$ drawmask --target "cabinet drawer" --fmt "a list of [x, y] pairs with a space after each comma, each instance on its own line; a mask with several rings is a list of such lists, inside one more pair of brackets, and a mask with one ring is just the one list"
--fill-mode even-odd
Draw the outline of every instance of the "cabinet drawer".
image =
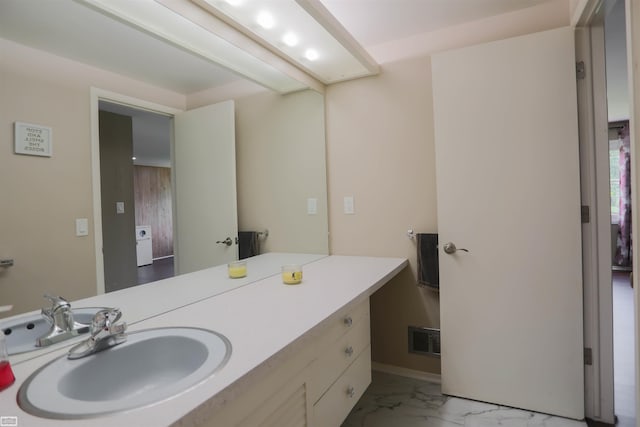
[[344, 373], [329, 389], [313, 407], [314, 415], [314, 425], [318, 427], [338, 427], [344, 420], [367, 388], [371, 381], [371, 354], [370, 345], [364, 350]]
[[318, 350], [318, 357], [314, 363], [313, 374], [313, 379], [309, 391], [309, 397], [314, 404], [331, 385], [356, 359], [370, 344], [370, 325], [369, 316], [366, 316], [359, 320], [356, 326], [341, 337], [337, 341], [322, 343]]
[[339, 315], [335, 317], [323, 332], [318, 342], [320, 346], [319, 349], [321, 350], [331, 343], [339, 339], [345, 334], [354, 329], [358, 324], [366, 319], [367, 324], [369, 321], [369, 301], [368, 299], [358, 304], [350, 307], [348, 307], [341, 311]]

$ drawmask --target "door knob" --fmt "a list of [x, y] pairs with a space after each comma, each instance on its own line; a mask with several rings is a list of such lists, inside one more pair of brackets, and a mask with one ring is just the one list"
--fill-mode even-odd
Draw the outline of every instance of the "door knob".
[[455, 244], [453, 242], [449, 242], [445, 244], [443, 248], [445, 253], [448, 254], [453, 254], [457, 251], [459, 250], [460, 251], [469, 252], [469, 250], [464, 248], [457, 248]]
[[224, 240], [220, 241], [216, 241], [217, 244], [225, 244], [227, 246], [231, 246], [232, 244], [232, 239], [229, 237], [228, 237]]

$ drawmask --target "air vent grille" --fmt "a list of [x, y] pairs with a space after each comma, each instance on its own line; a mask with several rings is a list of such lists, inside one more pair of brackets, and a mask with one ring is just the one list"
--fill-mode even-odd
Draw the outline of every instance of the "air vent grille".
[[414, 353], [436, 357], [440, 357], [440, 330], [438, 329], [410, 326], [408, 328], [408, 350], [410, 353]]

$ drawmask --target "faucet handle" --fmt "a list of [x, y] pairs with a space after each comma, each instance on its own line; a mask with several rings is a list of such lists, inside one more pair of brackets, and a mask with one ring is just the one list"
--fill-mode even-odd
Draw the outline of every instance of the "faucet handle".
[[70, 316], [70, 303], [63, 298], [58, 296], [58, 297], [45, 293], [43, 296], [51, 302], [51, 307], [44, 307], [41, 309], [41, 313], [46, 320], [51, 324], [55, 323], [54, 318], [59, 309], [67, 309]]
[[67, 300], [60, 296], [54, 296], [50, 294], [46, 293], [43, 296], [51, 302], [51, 310], [52, 312], [60, 308], [65, 307], [70, 307], [70, 303]]
[[109, 329], [122, 317], [122, 312], [117, 308], [109, 308], [100, 310], [95, 314], [92, 320], [90, 328], [90, 332], [93, 337], [105, 329]]

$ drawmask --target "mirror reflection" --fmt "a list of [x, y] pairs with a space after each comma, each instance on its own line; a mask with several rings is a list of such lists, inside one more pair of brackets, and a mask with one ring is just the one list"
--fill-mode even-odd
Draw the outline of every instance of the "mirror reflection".
[[[328, 253], [323, 96], [310, 90], [282, 95], [265, 90], [253, 83], [225, 76], [221, 87], [211, 86], [214, 82], [201, 80], [208, 73], [194, 66], [203, 59], [195, 57], [185, 60], [185, 51], [173, 46], [163, 46], [161, 56], [150, 50], [129, 60], [124, 68], [113, 53], [102, 58], [100, 64], [58, 50], [69, 39], [56, 41], [56, 37], [69, 37], [67, 32], [45, 34], [38, 43], [33, 33], [20, 38], [7, 27], [24, 26], [26, 17], [11, 8], [20, 3], [49, 7], [39, 2], [11, 2], [3, 2], [0, 36], [2, 96], [0, 102], [1, 137], [0, 179], [7, 184], [0, 209], [0, 259], [14, 259], [14, 266], [0, 269], [0, 304], [14, 304], [14, 309], [5, 316], [42, 308], [46, 303], [42, 294], [50, 293], [74, 300], [93, 296], [99, 291], [104, 234], [94, 207], [100, 196], [93, 183], [100, 181], [95, 175], [101, 168], [92, 160], [91, 87], [181, 111], [189, 110], [233, 99], [235, 137], [236, 229], [228, 234], [235, 239], [237, 231], [269, 232], [260, 236], [260, 253], [277, 252]], [[174, 255], [168, 232], [175, 232], [175, 219], [168, 213], [180, 215], [180, 205], [172, 198], [169, 212], [166, 187], [174, 191], [175, 178], [165, 165], [155, 160], [129, 164], [141, 168], [133, 175], [155, 195], [136, 195], [142, 201], [131, 203], [134, 220], [127, 235], [135, 252], [126, 262], [133, 263], [136, 276], [134, 285], [150, 278], [138, 279], [138, 264], [148, 262], [149, 252], [138, 255], [135, 248], [141, 226], [150, 235], [152, 264], [173, 264], [165, 260]], [[14, 123], [18, 121], [52, 128], [52, 153], [50, 157], [14, 153]], [[105, 50], [104, 40], [94, 41], [88, 32], [84, 37], [76, 37], [71, 50]], [[125, 70], [145, 68], [152, 64], [155, 68], [149, 81]], [[161, 66], [174, 72], [183, 63], [182, 75], [165, 76], [166, 84], [162, 85]], [[172, 48], [183, 61], [177, 64], [168, 53]], [[115, 203], [107, 207], [117, 214], [121, 206]], [[234, 242], [232, 259], [237, 256], [237, 247]], [[212, 256], [210, 266], [220, 264]], [[129, 203], [124, 203], [124, 212], [129, 212]], [[129, 38], [129, 45], [134, 45], [137, 39]], [[81, 24], [79, 29], [86, 32], [90, 30]], [[111, 58], [111, 65], [104, 62], [105, 57]], [[147, 130], [157, 132], [161, 125]]]
[[[105, 101], [99, 101], [99, 119], [100, 135], [107, 134], [110, 138], [117, 130], [116, 124], [120, 121], [124, 122], [125, 137], [110, 145], [107, 138], [100, 138], [100, 149], [105, 150], [110, 147], [125, 143], [131, 145], [131, 162], [128, 162], [128, 153], [123, 155], [123, 167], [127, 167], [127, 163], [131, 163], [132, 171], [128, 176], [132, 178], [129, 202], [133, 201], [133, 217], [135, 229], [135, 242], [131, 236], [122, 240], [113, 234], [103, 217], [102, 225], [103, 233], [103, 246], [108, 243], [121, 250], [124, 256], [109, 261], [115, 265], [114, 271], [135, 271], [135, 283], [138, 285], [174, 276], [174, 252], [171, 171], [172, 166], [171, 153], [171, 120], [169, 116]], [[117, 175], [113, 178], [108, 176], [115, 168], [107, 164], [106, 156], [101, 156], [101, 205], [107, 205], [112, 190], [116, 189]], [[105, 290], [109, 293], [112, 281], [105, 279]], [[133, 253], [128, 248], [135, 248], [135, 267]], [[105, 267], [105, 276], [113, 273]], [[116, 194], [111, 196], [116, 199], [122, 199]], [[124, 265], [131, 265], [128, 269], [121, 268]], [[132, 273], [129, 282], [134, 282]]]

